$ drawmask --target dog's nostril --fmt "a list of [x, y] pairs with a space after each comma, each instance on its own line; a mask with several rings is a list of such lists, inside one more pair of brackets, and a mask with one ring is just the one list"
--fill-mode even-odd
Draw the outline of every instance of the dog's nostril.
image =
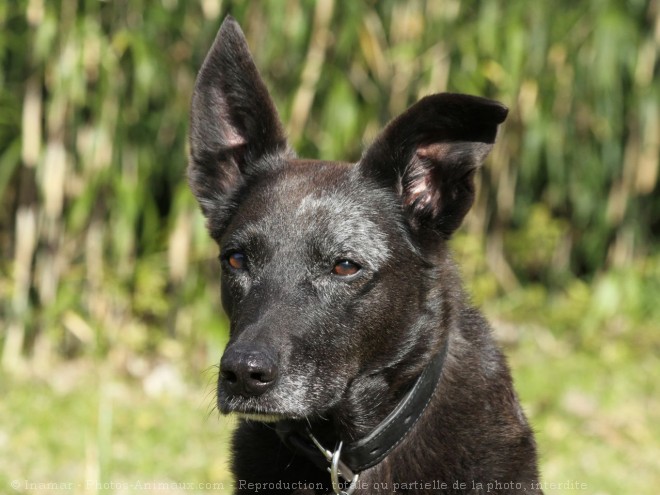
[[237, 375], [232, 371], [226, 370], [222, 370], [221, 374], [224, 380], [228, 381], [230, 383], [236, 383], [237, 381]]
[[269, 380], [265, 380], [262, 373], [258, 372], [254, 372], [250, 373], [250, 379], [260, 382], [265, 382]]

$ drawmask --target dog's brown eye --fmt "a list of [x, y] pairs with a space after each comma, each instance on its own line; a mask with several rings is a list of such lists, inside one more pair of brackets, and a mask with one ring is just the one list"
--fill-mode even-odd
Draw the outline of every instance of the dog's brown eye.
[[361, 267], [355, 263], [349, 260], [340, 260], [333, 266], [332, 273], [339, 276], [349, 276], [354, 275], [360, 271]]
[[227, 261], [231, 268], [235, 270], [241, 270], [245, 268], [245, 264], [246, 258], [244, 254], [240, 252], [235, 252], [228, 255]]

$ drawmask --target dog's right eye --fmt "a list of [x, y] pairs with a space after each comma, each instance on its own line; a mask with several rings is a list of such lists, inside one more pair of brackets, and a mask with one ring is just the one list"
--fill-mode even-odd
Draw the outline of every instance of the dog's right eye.
[[225, 258], [227, 264], [231, 270], [239, 271], [245, 269], [246, 263], [246, 257], [244, 253], [237, 251], [228, 254]]

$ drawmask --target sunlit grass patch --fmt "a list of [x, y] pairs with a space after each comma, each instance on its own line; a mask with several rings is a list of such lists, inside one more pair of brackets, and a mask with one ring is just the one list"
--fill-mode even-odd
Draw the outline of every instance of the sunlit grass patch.
[[[49, 379], [36, 378], [17, 380], [2, 379], [0, 387], [3, 399], [0, 403], [0, 485], [7, 488], [13, 480], [19, 480], [28, 493], [49, 493], [38, 485], [56, 482], [73, 483], [74, 489], [66, 493], [97, 493], [98, 486], [115, 486], [107, 493], [130, 493], [136, 490], [116, 489], [127, 485], [152, 482], [182, 484], [223, 484], [229, 491], [228, 452], [227, 446], [232, 423], [230, 419], [220, 417], [214, 406], [214, 383], [203, 384], [208, 377], [201, 377], [193, 382], [184, 382], [177, 372], [164, 365], [152, 371], [174, 381], [157, 384], [159, 378], [149, 374], [144, 381], [120, 376], [106, 367], [80, 361], [54, 368]], [[188, 490], [168, 490], [162, 493], [192, 493]]]

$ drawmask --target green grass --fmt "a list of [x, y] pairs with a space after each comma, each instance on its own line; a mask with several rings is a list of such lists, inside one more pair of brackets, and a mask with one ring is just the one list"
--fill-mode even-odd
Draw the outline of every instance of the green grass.
[[[224, 490], [207, 490], [205, 485], [230, 487], [227, 447], [232, 420], [221, 418], [213, 407], [213, 370], [174, 386], [174, 392], [146, 394], [144, 381], [119, 374], [103, 364], [80, 360], [55, 366], [45, 378], [13, 379], [2, 377], [0, 415], [0, 493], [10, 493], [10, 482], [20, 480], [19, 493], [53, 493], [50, 489], [39, 488], [38, 483], [71, 483], [72, 488], [61, 493], [96, 493], [97, 486], [110, 487], [97, 493], [206, 493]], [[146, 483], [168, 484], [164, 490], [146, 490]]]
[[[520, 341], [508, 352], [517, 388], [536, 432], [543, 480], [548, 483], [571, 481], [587, 484], [586, 493], [618, 494], [649, 493], [648, 488], [660, 484], [660, 471], [657, 461], [660, 457], [660, 400], [657, 393], [657, 380], [660, 367], [656, 348], [632, 350], [625, 342], [604, 342], [599, 353], [571, 348], [542, 326], [519, 326]], [[545, 493], [565, 493], [565, 490], [549, 490]]]

